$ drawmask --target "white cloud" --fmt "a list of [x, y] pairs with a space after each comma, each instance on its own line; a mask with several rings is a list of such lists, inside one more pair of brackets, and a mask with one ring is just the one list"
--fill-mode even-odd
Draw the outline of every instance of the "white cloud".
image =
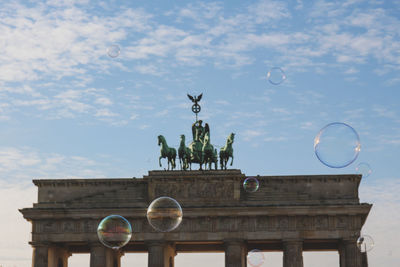
[[[91, 68], [107, 69], [109, 65], [104, 57], [106, 44], [126, 38], [126, 27], [132, 27], [136, 31], [142, 31], [148, 29], [147, 21], [150, 16], [140, 10], [125, 9], [114, 17], [106, 17], [100, 18], [92, 15], [70, 1], [63, 1], [63, 5], [68, 2], [68, 6], [56, 6], [49, 8], [41, 4], [30, 7], [17, 3], [4, 4], [0, 9], [0, 29], [2, 33], [0, 39], [3, 49], [0, 66], [0, 80], [7, 81], [19, 81], [36, 80], [43, 77], [59, 79], [63, 77], [84, 74]], [[75, 3], [83, 4], [82, 0]]]
[[98, 109], [95, 115], [97, 117], [113, 117], [118, 116], [118, 114], [113, 112], [108, 109]]
[[264, 23], [268, 22], [273, 19], [277, 19], [286, 18], [290, 16], [290, 14], [288, 10], [287, 9], [285, 2], [276, 1], [268, 0], [262, 0], [264, 1], [259, 1], [255, 4], [251, 5], [248, 9], [249, 11], [249, 15], [254, 19], [256, 23]]
[[113, 103], [109, 98], [105, 97], [100, 97], [96, 99], [95, 102], [97, 104], [103, 105], [105, 106], [109, 106], [113, 104]]
[[96, 167], [97, 163], [94, 161], [85, 157], [79, 156], [66, 156], [54, 153], [44, 154], [45, 153], [40, 153], [34, 149], [26, 147], [0, 147], [0, 171], [3, 181], [15, 183], [23, 182], [35, 178], [55, 178], [76, 177], [80, 176], [87, 177], [104, 177], [105, 175]]
[[243, 138], [243, 140], [248, 141], [249, 141], [255, 138], [256, 137], [263, 135], [264, 133], [263, 131], [251, 129], [247, 129], [240, 133], [240, 134]]

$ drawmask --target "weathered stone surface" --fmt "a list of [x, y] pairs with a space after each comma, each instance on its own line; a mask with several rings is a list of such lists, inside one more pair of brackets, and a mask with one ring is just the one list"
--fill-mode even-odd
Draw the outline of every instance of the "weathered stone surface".
[[[351, 266], [358, 266], [358, 262], [351, 261], [348, 255], [356, 253], [352, 244], [345, 243], [341, 240], [353, 240], [359, 233], [372, 205], [359, 203], [358, 188], [361, 179], [361, 175], [264, 176], [259, 176], [260, 186], [259, 190], [253, 194], [243, 191], [242, 184], [246, 176], [239, 170], [228, 170], [224, 171], [152, 171], [141, 179], [136, 178], [116, 179], [75, 179], [53, 180], [33, 180], [38, 188], [38, 201], [33, 207], [20, 210], [26, 219], [32, 222], [32, 244], [58, 244], [68, 248], [72, 251], [99, 253], [106, 259], [110, 258], [107, 253], [92, 245], [98, 242], [96, 230], [101, 219], [111, 214], [118, 214], [128, 219], [133, 225], [134, 237], [123, 250], [127, 252], [153, 249], [151, 253], [165, 252], [166, 247], [157, 247], [155, 241], [164, 242], [184, 251], [195, 249], [224, 251], [233, 255], [239, 247], [245, 251], [246, 246], [227, 245], [227, 240], [242, 240], [249, 247], [255, 246], [265, 250], [284, 250], [287, 255], [296, 254], [296, 263], [287, 262], [286, 266], [298, 266], [302, 249], [341, 249], [341, 262]], [[160, 196], [169, 196], [175, 198], [183, 207], [183, 220], [180, 226], [172, 232], [166, 233], [157, 232], [147, 223], [146, 210], [151, 201]], [[45, 264], [42, 256], [44, 249], [35, 250], [35, 262], [40, 266]], [[283, 240], [300, 240], [301, 247], [294, 243], [287, 243]], [[102, 266], [102, 260], [93, 260], [93, 266]], [[163, 255], [162, 263], [154, 260], [154, 266], [167, 263]], [[243, 266], [234, 260], [226, 266]]]

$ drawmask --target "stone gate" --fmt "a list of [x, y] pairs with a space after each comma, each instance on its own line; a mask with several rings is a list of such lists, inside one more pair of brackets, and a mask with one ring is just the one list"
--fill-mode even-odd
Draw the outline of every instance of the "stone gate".
[[[174, 257], [177, 252], [225, 252], [225, 267], [246, 267], [246, 253], [254, 248], [264, 251], [283, 251], [283, 267], [303, 267], [302, 251], [331, 250], [339, 252], [340, 267], [363, 267], [363, 258], [355, 243], [372, 205], [359, 202], [358, 189], [362, 175], [313, 175], [291, 176], [259, 176], [260, 188], [256, 193], [246, 193], [241, 185], [246, 177], [240, 170], [213, 171], [149, 171], [148, 175], [141, 178], [107, 179], [81, 179], [33, 180], [34, 184], [38, 187], [38, 201], [30, 208], [21, 209], [24, 218], [32, 223], [32, 244], [33, 250], [32, 267], [68, 267], [68, 256], [74, 253], [90, 253], [90, 267], [121, 267], [120, 260], [124, 253], [135, 252], [148, 252], [148, 267], [174, 267]], [[169, 196], [174, 198], [181, 204], [183, 211], [183, 219], [181, 225], [173, 231], [166, 233], [157, 232], [147, 223], [146, 210], [151, 201], [160, 196]], [[118, 252], [103, 246], [99, 241], [96, 233], [97, 225], [102, 219], [111, 214], [118, 214], [128, 219], [132, 223], [133, 233], [131, 241]]]

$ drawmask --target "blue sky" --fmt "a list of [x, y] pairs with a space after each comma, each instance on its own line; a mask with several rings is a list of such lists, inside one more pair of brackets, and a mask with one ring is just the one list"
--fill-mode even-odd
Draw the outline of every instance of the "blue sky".
[[[160, 169], [157, 165], [159, 150], [156, 137], [162, 133], [170, 146], [179, 147], [179, 134], [185, 134], [189, 141], [194, 117], [190, 110], [191, 104], [186, 95], [203, 93], [201, 119], [211, 125], [211, 143], [218, 147], [223, 146], [229, 133], [236, 132], [234, 166], [248, 175], [274, 175], [340, 173], [355, 173], [355, 166], [360, 162], [368, 162], [374, 172], [360, 184], [360, 200], [375, 204], [363, 231], [373, 237], [378, 245], [370, 254], [370, 264], [378, 266], [393, 266], [400, 261], [400, 252], [395, 242], [400, 233], [396, 226], [400, 218], [395, 211], [400, 209], [398, 166], [400, 139], [400, 29], [400, 4], [395, 1], [363, 0], [333, 1], [229, 1], [224, 2], [160, 1], [48, 1], [1, 1], [0, 9], [0, 169], [2, 202], [0, 232], [9, 238], [0, 240], [0, 264], [7, 266], [28, 266], [32, 252], [28, 244], [30, 226], [16, 210], [31, 205], [36, 199], [32, 178], [101, 177], [140, 177], [150, 169]], [[323, 126], [336, 121], [348, 123], [359, 133], [361, 142], [361, 151], [357, 160], [346, 168], [332, 169], [319, 162], [313, 151], [314, 137]], [[281, 85], [273, 85], [267, 81], [267, 71], [273, 67], [281, 67], [288, 78]], [[116, 58], [110, 58], [105, 51], [112, 44], [118, 44], [122, 53]], [[335, 266], [336, 255], [330, 255]], [[13, 226], [13, 231], [2, 231]]]

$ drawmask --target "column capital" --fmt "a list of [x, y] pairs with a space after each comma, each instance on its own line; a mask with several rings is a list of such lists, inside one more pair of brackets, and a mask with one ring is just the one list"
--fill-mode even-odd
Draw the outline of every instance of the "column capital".
[[245, 245], [247, 244], [247, 241], [243, 239], [237, 239], [234, 238], [230, 239], [224, 239], [223, 241], [224, 245], [232, 244]]
[[159, 240], [147, 240], [145, 241], [144, 242], [144, 243], [147, 247], [152, 246], [170, 246], [174, 248], [175, 248], [175, 243], [171, 241]]
[[28, 243], [33, 247], [48, 247], [52, 244], [49, 242], [41, 242], [33, 241]]
[[303, 243], [304, 241], [304, 239], [298, 238], [290, 238], [288, 239], [283, 239], [282, 242], [285, 243], [294, 243], [292, 244], [299, 243]]
[[344, 244], [352, 244], [357, 242], [358, 237], [352, 237], [347, 238], [344, 238], [340, 239], [340, 242]]
[[101, 242], [97, 240], [98, 241], [89, 241], [88, 244], [90, 248], [98, 247], [102, 247], [106, 248]]

